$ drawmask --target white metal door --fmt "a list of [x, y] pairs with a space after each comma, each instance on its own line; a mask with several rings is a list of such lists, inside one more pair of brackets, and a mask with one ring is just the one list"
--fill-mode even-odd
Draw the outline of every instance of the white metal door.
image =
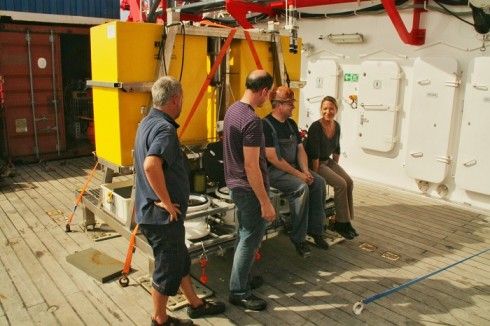
[[457, 185], [464, 189], [475, 192], [490, 195], [490, 148], [488, 144], [490, 137], [490, 129], [489, 125], [490, 119], [490, 57], [477, 57], [470, 63], [468, 80], [466, 86], [465, 98], [457, 167], [455, 180]]
[[410, 118], [408, 130], [406, 162], [406, 174], [415, 179], [436, 183], [440, 183], [447, 177], [450, 160], [449, 146], [452, 134], [452, 121], [455, 108], [455, 99], [456, 89], [459, 85], [458, 74], [458, 63], [454, 58], [444, 57], [429, 57], [425, 58], [417, 58], [414, 63], [412, 106], [410, 110]]
[[300, 112], [299, 113], [299, 128], [308, 129], [312, 122], [320, 119], [320, 104], [322, 99], [327, 95], [337, 97], [338, 87], [338, 66], [336, 62], [332, 60], [317, 60], [315, 61], [309, 61], [307, 65], [307, 75], [306, 86], [301, 91], [301, 99], [302, 103]]
[[391, 151], [397, 141], [396, 136], [396, 126], [398, 113], [399, 109], [398, 104], [398, 96], [400, 80], [400, 70], [397, 63], [388, 61], [366, 61], [361, 64], [361, 69], [358, 100], [359, 106], [357, 136], [357, 142], [360, 147], [367, 149], [385, 152]]

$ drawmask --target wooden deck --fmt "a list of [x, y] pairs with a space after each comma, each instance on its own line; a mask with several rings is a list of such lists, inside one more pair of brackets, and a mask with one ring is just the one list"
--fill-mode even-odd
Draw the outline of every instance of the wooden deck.
[[[264, 242], [261, 251], [262, 257], [255, 265], [255, 273], [264, 277], [266, 283], [256, 291], [258, 295], [267, 299], [269, 306], [265, 312], [249, 312], [228, 304], [225, 314], [216, 317], [196, 320], [199, 325], [433, 325], [490, 325], [490, 251], [367, 305], [361, 315], [352, 314], [352, 307], [355, 302], [440, 269], [490, 247], [490, 213], [473, 210], [413, 194], [356, 180], [355, 187], [356, 228], [360, 234], [358, 238], [338, 244], [326, 252], [313, 248], [313, 258], [304, 261], [296, 254], [287, 236], [283, 234]], [[133, 256], [133, 266], [136, 270], [130, 275], [131, 285], [123, 289], [116, 281], [100, 283], [66, 261], [66, 256], [88, 248], [93, 248], [124, 262], [128, 241], [121, 237], [95, 242], [89, 232], [83, 232], [75, 225], [83, 220], [81, 208], [76, 211], [71, 233], [65, 233], [65, 218], [72, 212], [75, 191], [83, 186], [94, 164], [92, 157], [17, 166], [17, 176], [0, 180], [0, 325], [148, 325], [152, 309], [151, 298], [146, 289], [137, 283], [147, 279], [148, 258], [138, 249]], [[209, 279], [207, 285], [218, 299], [226, 301], [232, 256], [230, 250], [223, 255], [209, 257], [207, 272]], [[91, 183], [92, 188], [102, 183], [102, 172], [98, 171]], [[193, 276], [200, 278], [200, 266], [193, 264]], [[172, 313], [185, 317], [185, 308]]]

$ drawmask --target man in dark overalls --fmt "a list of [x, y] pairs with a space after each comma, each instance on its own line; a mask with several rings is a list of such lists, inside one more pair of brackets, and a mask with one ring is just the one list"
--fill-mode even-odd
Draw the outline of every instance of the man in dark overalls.
[[317, 246], [326, 250], [329, 246], [323, 237], [325, 216], [324, 207], [326, 195], [326, 184], [323, 178], [309, 169], [307, 156], [301, 140], [297, 124], [291, 118], [295, 100], [293, 91], [289, 87], [281, 86], [272, 90], [269, 96], [272, 106], [272, 113], [263, 118], [263, 127], [265, 138], [266, 156], [269, 163], [269, 176], [271, 186], [282, 192], [287, 196], [289, 203], [292, 227], [290, 237], [299, 255], [305, 258], [311, 257], [311, 252], [305, 241], [307, 233], [313, 238]]

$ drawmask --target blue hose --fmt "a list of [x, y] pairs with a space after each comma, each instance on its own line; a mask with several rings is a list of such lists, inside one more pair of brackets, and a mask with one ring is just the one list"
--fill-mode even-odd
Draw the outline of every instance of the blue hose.
[[396, 287], [374, 295], [366, 299], [360, 301], [354, 304], [353, 308], [354, 314], [361, 314], [364, 304], [368, 304], [381, 298], [403, 289], [432, 276], [448, 269], [487, 252], [490, 251], [490, 248], [487, 249], [480, 252], [458, 261], [452, 264], [440, 269], [420, 277], [405, 283]]

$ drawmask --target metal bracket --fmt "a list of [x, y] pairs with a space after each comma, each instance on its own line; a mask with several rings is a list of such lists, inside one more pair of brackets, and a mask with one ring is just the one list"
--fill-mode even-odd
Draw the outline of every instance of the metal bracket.
[[92, 87], [114, 88], [118, 88], [125, 92], [129, 93], [140, 92], [150, 92], [153, 82], [105, 82], [89, 80], [86, 81], [86, 85]]

